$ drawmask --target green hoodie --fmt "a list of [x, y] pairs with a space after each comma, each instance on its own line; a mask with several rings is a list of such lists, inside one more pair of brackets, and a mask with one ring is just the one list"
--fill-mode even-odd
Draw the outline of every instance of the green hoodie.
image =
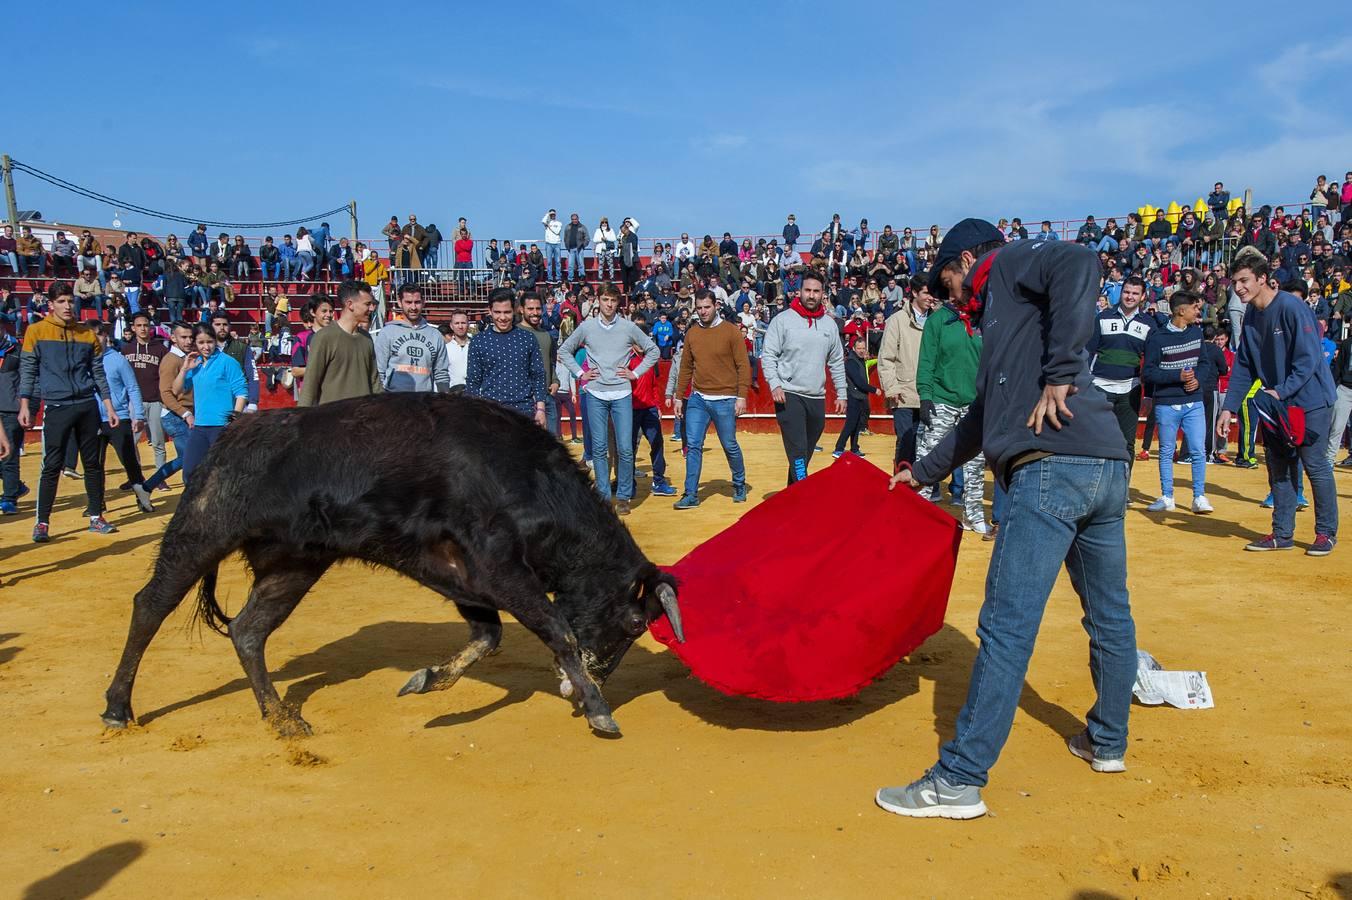
[[968, 406], [976, 399], [976, 378], [981, 349], [980, 335], [968, 335], [966, 327], [954, 309], [947, 305], [936, 310], [927, 317], [921, 339], [917, 376], [917, 387], [920, 400], [948, 406]]

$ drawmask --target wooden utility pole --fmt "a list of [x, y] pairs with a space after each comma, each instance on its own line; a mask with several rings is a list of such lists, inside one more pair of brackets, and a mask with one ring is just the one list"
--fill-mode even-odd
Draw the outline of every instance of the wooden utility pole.
[[350, 217], [351, 235], [351, 241], [355, 244], [358, 238], [358, 229], [357, 204], [355, 200], [351, 200], [348, 205]]
[[19, 232], [18, 211], [14, 188], [11, 158], [6, 154], [0, 157], [0, 164], [3, 168], [3, 180], [6, 197], [8, 220], [17, 238]]

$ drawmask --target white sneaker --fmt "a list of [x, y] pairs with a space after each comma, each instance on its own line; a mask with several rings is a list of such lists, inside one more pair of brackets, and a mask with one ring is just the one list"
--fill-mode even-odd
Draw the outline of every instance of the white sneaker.
[[962, 522], [963, 529], [984, 536], [989, 533], [990, 528], [987, 522], [983, 520], [972, 523], [964, 519]]
[[1199, 495], [1194, 498], [1191, 508], [1194, 513], [1199, 514], [1206, 514], [1214, 512], [1214, 508], [1205, 495]]
[[1156, 512], [1173, 511], [1175, 508], [1175, 502], [1173, 498], [1169, 497], [1160, 497], [1146, 508], [1148, 512]]

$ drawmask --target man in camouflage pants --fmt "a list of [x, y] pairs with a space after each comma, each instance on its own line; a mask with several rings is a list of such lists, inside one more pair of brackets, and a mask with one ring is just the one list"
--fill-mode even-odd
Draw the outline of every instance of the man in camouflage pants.
[[[923, 458], [957, 425], [976, 396], [976, 375], [981, 349], [981, 338], [950, 302], [937, 309], [927, 317], [922, 336], [917, 372], [917, 386], [921, 407], [921, 427], [918, 434], [916, 458]], [[964, 482], [963, 487], [964, 527], [985, 536], [989, 531], [983, 508], [985, 460], [981, 453], [962, 467]], [[928, 497], [937, 503], [942, 495], [941, 486], [928, 489]]]

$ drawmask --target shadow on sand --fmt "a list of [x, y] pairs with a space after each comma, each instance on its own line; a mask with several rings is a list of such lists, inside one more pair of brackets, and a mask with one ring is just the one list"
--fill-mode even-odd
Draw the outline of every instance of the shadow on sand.
[[[952, 734], [957, 713], [964, 699], [976, 647], [967, 636], [947, 624], [918, 650], [852, 698], [811, 703], [787, 704], [723, 695], [694, 679], [675, 655], [635, 645], [605, 687], [605, 695], [616, 711], [632, 700], [659, 691], [674, 703], [704, 721], [723, 728], [771, 731], [813, 731], [833, 728], [856, 721], [918, 692], [921, 678], [934, 681], [935, 731], [942, 739]], [[388, 669], [406, 673], [446, 660], [468, 640], [468, 627], [461, 622], [433, 623], [388, 621], [370, 625], [290, 660], [272, 674], [279, 684], [286, 683], [284, 699], [299, 709], [320, 689], [348, 682]], [[506, 623], [501, 651], [477, 664], [465, 678], [498, 687], [506, 695], [483, 707], [438, 716], [425, 725], [430, 728], [466, 724], [530, 698], [536, 691], [555, 695], [556, 683], [548, 650], [523, 627]], [[1070, 735], [1084, 727], [1073, 713], [1043, 698], [1025, 683], [1020, 707], [1058, 734]], [[242, 677], [138, 717], [142, 724], [204, 702], [248, 690], [248, 681]], [[404, 679], [391, 677], [389, 686], [392, 698]], [[221, 652], [230, 653], [229, 644], [222, 641]]]
[[23, 891], [24, 900], [74, 900], [92, 896], [98, 892], [116, 875], [129, 866], [145, 853], [145, 844], [139, 841], [125, 841], [106, 846], [62, 868], [53, 874], [32, 883]]

